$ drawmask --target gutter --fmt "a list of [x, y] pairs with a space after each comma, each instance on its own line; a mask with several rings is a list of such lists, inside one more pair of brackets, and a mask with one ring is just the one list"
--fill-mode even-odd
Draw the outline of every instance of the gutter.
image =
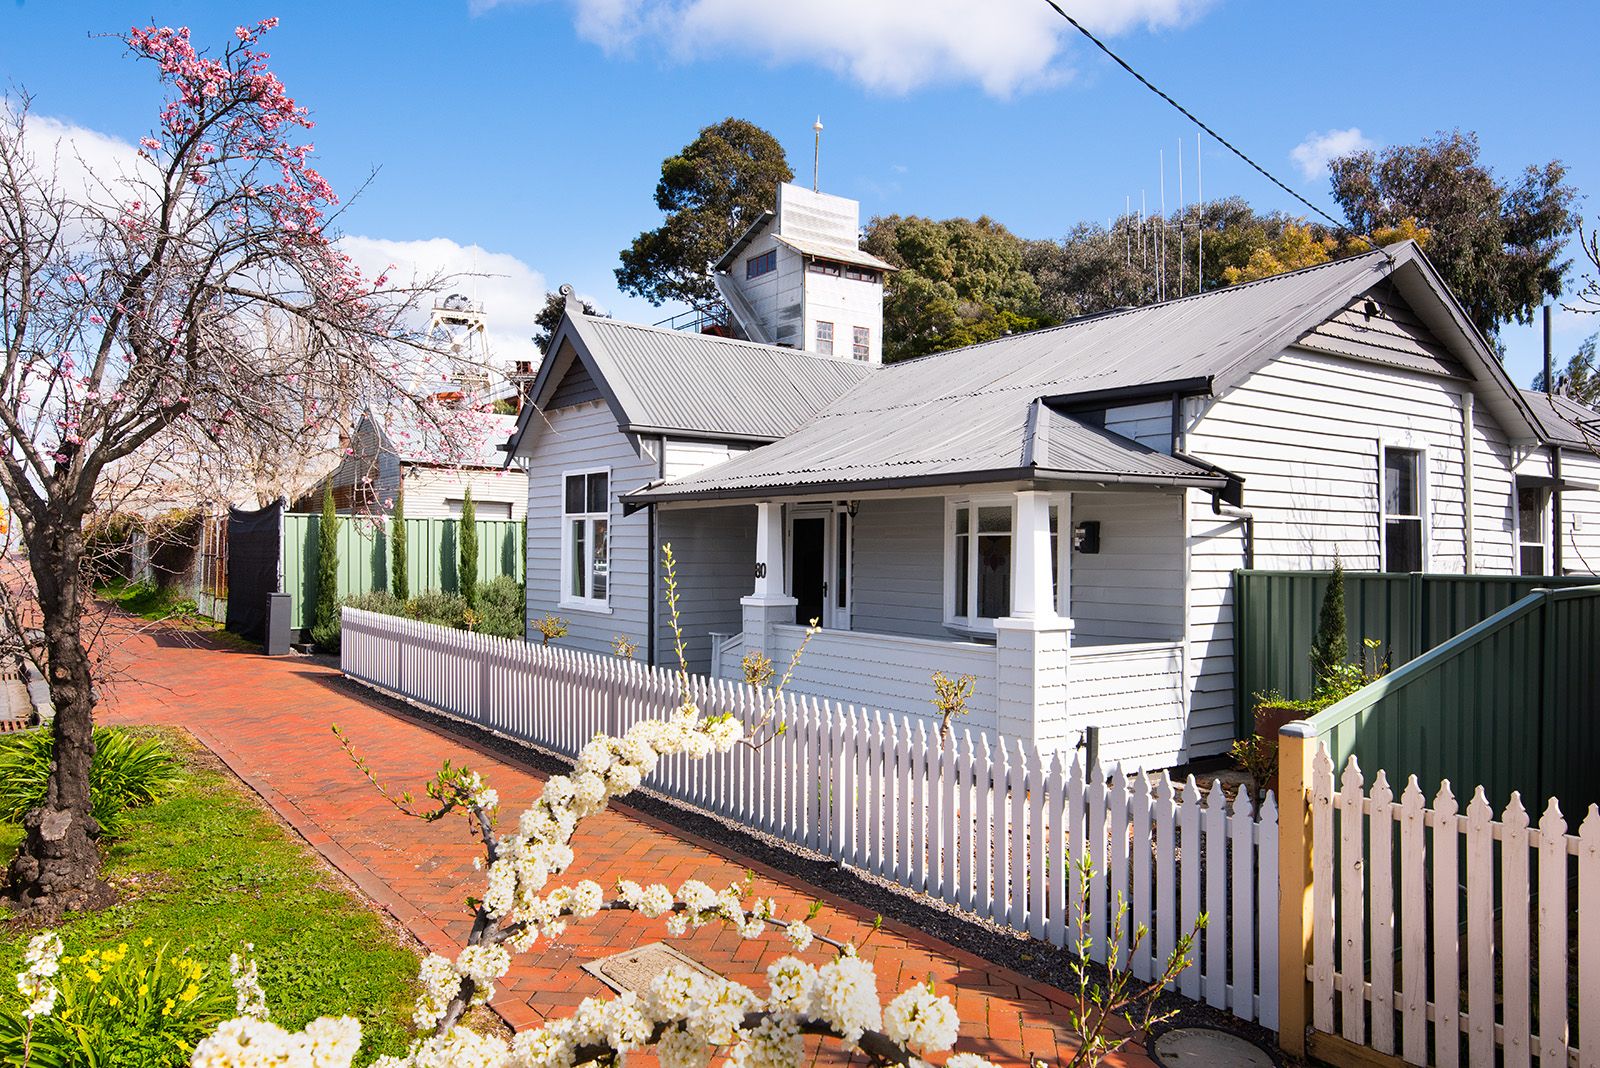
[[[928, 487], [948, 487], [992, 482], [1045, 480], [1066, 481], [1091, 485], [1141, 485], [1171, 487], [1192, 487], [1224, 493], [1230, 480], [1225, 474], [1205, 475], [1177, 475], [1066, 471], [1027, 467], [933, 475], [887, 477], [870, 479], [719, 488], [654, 494], [664, 483], [651, 483], [623, 496], [625, 515], [654, 503], [703, 500], [747, 500], [753, 503], [778, 497], [819, 497], [871, 490]], [[652, 494], [645, 499], [636, 499], [638, 494]]]
[[1163, 382], [1149, 383], [1040, 397], [1041, 401], [1047, 406], [1063, 412], [1103, 407], [1109, 402], [1163, 399], [1176, 396], [1211, 395], [1214, 381], [1211, 375]]

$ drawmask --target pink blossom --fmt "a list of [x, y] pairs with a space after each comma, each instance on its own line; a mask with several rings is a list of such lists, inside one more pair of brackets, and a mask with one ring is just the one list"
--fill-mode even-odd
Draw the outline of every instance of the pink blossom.
[[158, 151], [161, 147], [161, 143], [154, 138], [147, 136], [140, 139], [139, 144], [144, 148], [153, 152]]

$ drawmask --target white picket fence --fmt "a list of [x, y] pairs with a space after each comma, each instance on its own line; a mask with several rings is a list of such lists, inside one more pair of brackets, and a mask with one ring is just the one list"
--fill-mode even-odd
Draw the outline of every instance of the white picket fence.
[[[1462, 815], [1446, 782], [1430, 807], [1413, 777], [1397, 801], [1381, 770], [1368, 793], [1354, 757], [1347, 762], [1336, 788], [1333, 766], [1324, 748], [1314, 757], [1312, 772], [1312, 831], [1314, 856], [1338, 859], [1337, 867], [1319, 861], [1313, 887], [1312, 953], [1307, 975], [1312, 987], [1312, 1028], [1420, 1065], [1482, 1065], [1600, 1068], [1600, 813], [1591, 805], [1577, 835], [1572, 835], [1553, 799], [1535, 827], [1515, 794], [1498, 822], [1480, 787]], [[1569, 984], [1569, 969], [1576, 962], [1576, 986]]]
[[[789, 694], [778, 700], [746, 685], [691, 675], [687, 682], [692, 699], [706, 713], [730, 712], [753, 725], [772, 712], [765, 744], [697, 761], [681, 756], [664, 759], [645, 785], [653, 790], [822, 853], [1060, 946], [1075, 943], [1079, 903], [1068, 860], [1088, 852], [1093, 861], [1087, 924], [1097, 958], [1103, 960], [1117, 900], [1128, 904], [1128, 928], [1141, 924], [1152, 933], [1132, 955], [1126, 929], [1119, 948], [1137, 975], [1149, 979], [1202, 911], [1210, 920], [1177, 987], [1189, 996], [1274, 1029], [1277, 1017], [1277, 826], [1272, 796], [1257, 815], [1243, 793], [1231, 804], [1216, 785], [1204, 798], [1192, 779], [1177, 786], [1164, 775], [1087, 775], [1081, 763], [964, 731], [943, 747], [923, 722]], [[679, 674], [622, 659], [473, 634], [345, 608], [341, 665], [348, 675], [500, 732], [570, 756], [597, 733], [619, 734], [641, 719], [662, 718], [680, 705]]]

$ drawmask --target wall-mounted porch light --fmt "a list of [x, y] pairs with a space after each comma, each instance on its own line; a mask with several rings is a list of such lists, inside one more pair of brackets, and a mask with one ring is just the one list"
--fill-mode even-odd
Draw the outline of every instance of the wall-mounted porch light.
[[1083, 521], [1075, 525], [1073, 531], [1073, 548], [1077, 551], [1084, 554], [1097, 554], [1100, 550], [1100, 521]]
[[846, 512], [852, 519], [856, 517], [859, 507], [859, 500], [850, 500], [846, 502]]

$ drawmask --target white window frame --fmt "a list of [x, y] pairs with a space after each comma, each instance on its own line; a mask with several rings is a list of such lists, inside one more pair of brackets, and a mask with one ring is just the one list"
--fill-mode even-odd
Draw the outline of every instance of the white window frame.
[[1432, 550], [1430, 452], [1428, 446], [1401, 438], [1385, 438], [1378, 441], [1377, 459], [1378, 569], [1386, 572], [1388, 563], [1388, 524], [1390, 517], [1386, 505], [1386, 452], [1392, 449], [1410, 451], [1417, 455], [1417, 479], [1418, 511], [1415, 516], [1395, 514], [1394, 519], [1419, 519], [1420, 556], [1419, 570], [1424, 573], [1430, 570]]
[[[612, 588], [611, 549], [614, 538], [614, 522], [611, 513], [615, 496], [611, 470], [608, 466], [563, 470], [558, 486], [560, 525], [560, 568], [558, 606], [564, 609], [611, 614], [609, 596]], [[607, 526], [607, 543], [605, 565], [607, 580], [605, 597], [593, 597], [593, 568], [584, 569], [586, 596], [576, 596], [571, 593], [569, 585], [573, 560], [572, 522], [576, 520], [585, 520], [585, 545], [593, 545], [595, 519], [603, 519]], [[605, 511], [570, 513], [565, 509], [568, 478], [601, 474], [607, 477], [607, 497]]]
[[[837, 343], [837, 335], [836, 324], [831, 321], [815, 320], [813, 331], [817, 354], [831, 356], [835, 354]], [[826, 340], [827, 350], [822, 349], [824, 341], [821, 335], [824, 325], [828, 330], [828, 336]]]
[[852, 358], [859, 362], [869, 362], [871, 358], [871, 327], [855, 325], [852, 329]]
[[[987, 635], [995, 633], [994, 620], [984, 617], [974, 618], [958, 613], [956, 603], [956, 513], [962, 507], [974, 509], [969, 537], [976, 537], [976, 509], [1005, 506], [1011, 518], [1010, 526], [1013, 556], [1012, 582], [1015, 583], [1016, 544], [1016, 498], [1014, 493], [971, 495], [946, 498], [944, 560], [943, 623], [950, 630]], [[1071, 530], [1058, 530], [1057, 551], [1054, 566], [1055, 607], [1057, 614], [1065, 617], [1070, 614], [1071, 596], [1071, 558], [1060, 553], [1060, 545], [1065, 544], [1070, 554], [1072, 543]], [[977, 597], [977, 553], [969, 550], [967, 584], [969, 599]], [[1071, 497], [1069, 493], [1047, 495], [1047, 508], [1059, 518]], [[1070, 521], [1071, 509], [1067, 506], [1064, 511]], [[1014, 602], [1015, 586], [1009, 593]]]
[[1541, 558], [1539, 576], [1550, 576], [1552, 568], [1551, 537], [1551, 508], [1550, 491], [1542, 488], [1527, 487], [1527, 491], [1533, 493], [1539, 502], [1537, 512], [1540, 538], [1538, 542], [1524, 541], [1522, 535], [1523, 510], [1521, 506], [1523, 487], [1514, 485], [1517, 503], [1517, 574], [1528, 575], [1522, 565], [1522, 555], [1525, 548], [1539, 547]]

